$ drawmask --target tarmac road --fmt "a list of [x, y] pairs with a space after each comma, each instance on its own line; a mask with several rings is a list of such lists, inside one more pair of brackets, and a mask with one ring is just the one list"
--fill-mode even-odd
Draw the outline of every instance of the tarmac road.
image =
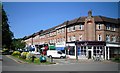
[[105, 63], [97, 62], [89, 62], [87, 63], [88, 62], [82, 63], [59, 63], [52, 65], [54, 64], [50, 65], [39, 65], [31, 64], [23, 63], [19, 63], [10, 58], [6, 56], [3, 56], [3, 71], [118, 71], [118, 64], [117, 63], [113, 63], [103, 62]]

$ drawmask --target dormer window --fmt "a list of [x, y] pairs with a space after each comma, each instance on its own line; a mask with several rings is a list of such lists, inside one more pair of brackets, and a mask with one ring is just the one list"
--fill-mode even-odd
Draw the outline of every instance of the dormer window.
[[115, 25], [112, 25], [112, 31], [115, 31]]
[[106, 30], [110, 30], [110, 24], [107, 24], [106, 26]]
[[80, 30], [83, 30], [83, 24], [80, 24], [80, 28], [79, 26]]

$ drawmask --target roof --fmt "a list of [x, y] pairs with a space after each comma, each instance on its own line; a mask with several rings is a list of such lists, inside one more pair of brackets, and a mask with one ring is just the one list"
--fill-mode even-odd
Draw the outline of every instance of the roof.
[[[63, 22], [63, 23], [49, 29], [43, 31], [43, 30], [40, 31], [29, 36], [25, 36], [24, 39], [31, 38], [29, 37], [34, 37], [36, 35], [45, 33], [43, 34], [45, 34], [52, 31], [56, 30], [56, 28], [60, 29], [57, 27], [63, 28], [61, 26], [65, 27], [63, 26], [66, 25], [64, 26], [74, 24], [76, 23], [85, 22], [85, 18], [86, 20], [87, 16], [81, 16], [83, 17], [76, 18], [72, 20]], [[106, 17], [104, 16], [93, 16], [93, 17], [96, 23], [97, 22], [107, 22], [111, 23], [118, 24], [118, 19]], [[119, 19], [120, 19], [120, 18], [119, 17]]]
[[96, 22], [107, 22], [111, 23], [118, 24], [118, 19], [112, 18], [101, 16], [94, 16], [95, 23]]

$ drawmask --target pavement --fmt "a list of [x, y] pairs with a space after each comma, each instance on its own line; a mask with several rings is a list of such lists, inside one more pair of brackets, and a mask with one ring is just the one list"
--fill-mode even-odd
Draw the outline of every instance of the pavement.
[[[104, 63], [109, 64], [118, 64], [116, 62], [112, 62], [107, 60], [99, 61], [94, 61], [91, 59], [86, 59], [88, 60], [84, 59], [77, 59], [79, 60], [73, 59], [53, 59], [53, 62], [57, 64], [72, 64], [85, 63], [89, 64], [90, 63], [99, 63], [103, 64], [101, 63], [106, 64]], [[10, 55], [7, 55], [5, 56], [11, 59], [20, 64], [23, 63], [21, 64], [26, 64], [28, 63], [21, 60]], [[50, 58], [47, 58], [48, 61], [50, 61]], [[36, 56], [39, 58], [39, 55]]]

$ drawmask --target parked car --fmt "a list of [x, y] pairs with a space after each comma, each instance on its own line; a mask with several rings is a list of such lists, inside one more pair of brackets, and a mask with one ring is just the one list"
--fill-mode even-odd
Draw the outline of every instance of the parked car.
[[66, 58], [66, 54], [63, 53], [63, 52], [56, 50], [48, 50], [47, 52], [47, 56], [53, 58]]

